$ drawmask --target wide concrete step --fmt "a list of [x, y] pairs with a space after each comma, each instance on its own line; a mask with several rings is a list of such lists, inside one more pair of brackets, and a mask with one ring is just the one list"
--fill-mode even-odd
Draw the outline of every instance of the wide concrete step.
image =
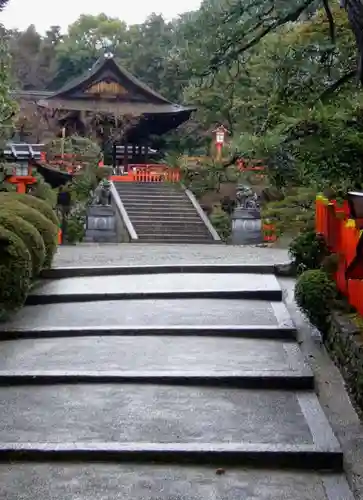
[[195, 500], [250, 500], [254, 499], [265, 500], [353, 500], [344, 477], [338, 474], [333, 474], [249, 469], [241, 470], [235, 469], [221, 470], [221, 475], [216, 474], [216, 467], [163, 465], [123, 464], [44, 464], [14, 464], [0, 465], [0, 486], [1, 498], [8, 500], [32, 499], [47, 500], [53, 499], [82, 500], [180, 500], [184, 499]]
[[115, 276], [105, 276], [66, 278], [58, 280], [42, 280], [34, 287], [28, 298], [27, 304], [47, 304], [57, 302], [80, 302], [92, 300], [104, 300], [156, 298], [232, 298], [270, 300], [282, 301], [282, 290], [275, 276], [266, 274], [250, 274], [182, 273], [177, 274], [131, 275], [121, 277]]
[[0, 387], [0, 398], [7, 411], [2, 413], [2, 424], [0, 428], [0, 459], [64, 457], [88, 461], [101, 458], [114, 460], [137, 459], [150, 461], [185, 461], [211, 463], [221, 461], [242, 465], [253, 461], [261, 466], [284, 464], [291, 467], [342, 470], [342, 456], [339, 445], [313, 392], [299, 391], [235, 389], [179, 386], [177, 392], [174, 385], [107, 384], [80, 384], [75, 385]]
[[[293, 340], [296, 335], [295, 327], [284, 304], [280, 302], [272, 302], [260, 300], [222, 299], [170, 299], [152, 299], [117, 301], [91, 301], [76, 303], [58, 303], [46, 305], [26, 306], [14, 315], [7, 323], [3, 323], [0, 339], [13, 338], [74, 337], [88, 335], [101, 335], [112, 336], [135, 335], [209, 336], [262, 338]], [[119, 276], [118, 280], [122, 282], [125, 276]]]
[[297, 344], [284, 343], [279, 340], [208, 337], [142, 336], [75, 337], [69, 344], [60, 338], [46, 339], [28, 339], [2, 342], [0, 354], [0, 385], [59, 383], [129, 382], [150, 383], [174, 383], [188, 385], [210, 385], [234, 387], [294, 389], [313, 389], [313, 374], [304, 359]]

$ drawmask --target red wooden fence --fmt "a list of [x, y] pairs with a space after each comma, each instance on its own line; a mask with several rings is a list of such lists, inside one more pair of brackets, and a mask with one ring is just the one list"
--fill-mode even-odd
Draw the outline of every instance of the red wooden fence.
[[347, 280], [345, 274], [348, 266], [352, 261], [356, 254], [356, 250], [361, 234], [361, 230], [356, 226], [356, 222], [350, 218], [348, 202], [344, 202], [340, 207], [336, 201], [331, 201], [322, 196], [318, 196], [316, 200], [316, 232], [323, 235], [331, 252], [337, 254], [339, 258], [338, 268], [335, 276], [335, 280], [339, 291], [345, 295], [352, 306], [356, 308], [359, 313], [363, 315], [363, 280]]

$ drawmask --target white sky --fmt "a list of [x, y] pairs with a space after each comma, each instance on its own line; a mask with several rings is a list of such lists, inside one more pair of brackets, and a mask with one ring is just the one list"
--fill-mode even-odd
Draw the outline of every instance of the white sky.
[[8, 6], [0, 16], [0, 21], [8, 28], [24, 29], [31, 24], [35, 25], [38, 31], [43, 32], [52, 25], [60, 25], [63, 31], [82, 14], [89, 14], [96, 15], [102, 12], [109, 16], [119, 18], [129, 24], [142, 23], [148, 15], [154, 12], [161, 14], [167, 19], [171, 19], [181, 13], [199, 8], [201, 0], [78, 0], [10, 0]]

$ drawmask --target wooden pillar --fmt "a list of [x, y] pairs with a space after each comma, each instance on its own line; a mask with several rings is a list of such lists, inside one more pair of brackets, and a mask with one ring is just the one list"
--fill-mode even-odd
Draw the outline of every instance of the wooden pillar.
[[19, 183], [18, 181], [17, 188], [17, 193], [25, 194], [26, 192], [26, 183], [21, 181]]
[[124, 143], [124, 159], [123, 157], [124, 164], [124, 168], [125, 172], [128, 172], [128, 145], [126, 141]]
[[143, 153], [145, 164], [148, 164], [148, 144], [146, 140], [144, 143], [143, 141], [144, 155]]
[[112, 150], [112, 161], [113, 169], [116, 169], [117, 165], [117, 158], [116, 149], [116, 145], [117, 144], [113, 143]]

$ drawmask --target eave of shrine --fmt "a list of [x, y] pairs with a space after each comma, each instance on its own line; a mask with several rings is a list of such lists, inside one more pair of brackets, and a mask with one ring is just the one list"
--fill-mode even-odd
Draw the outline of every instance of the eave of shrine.
[[136, 116], [156, 114], [175, 114], [182, 113], [189, 118], [195, 108], [182, 106], [173, 103], [130, 74], [127, 70], [118, 64], [113, 57], [102, 56], [89, 71], [68, 83], [59, 90], [51, 94], [40, 97], [37, 104], [43, 108], [76, 111], [81, 111], [105, 114], [112, 114], [116, 116], [123, 116], [127, 115]]

